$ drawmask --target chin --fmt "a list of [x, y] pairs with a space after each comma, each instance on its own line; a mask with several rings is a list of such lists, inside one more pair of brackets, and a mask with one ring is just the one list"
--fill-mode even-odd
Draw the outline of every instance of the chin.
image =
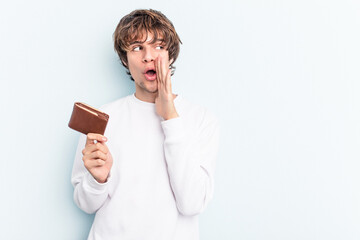
[[148, 87], [144, 86], [143, 88], [142, 86], [143, 91], [150, 93], [157, 93], [158, 92], [158, 88], [157, 87], [155, 88]]
[[158, 91], [157, 87], [156, 89], [147, 90], [149, 91], [147, 92], [153, 93], [157, 93]]
[[153, 93], [157, 93], [158, 91], [157, 85], [155, 86], [145, 86], [147, 85], [143, 86], [143, 89], [148, 92]]

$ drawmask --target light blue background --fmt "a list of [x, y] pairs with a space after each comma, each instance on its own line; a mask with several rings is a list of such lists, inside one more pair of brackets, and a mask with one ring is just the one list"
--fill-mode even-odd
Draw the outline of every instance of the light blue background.
[[183, 42], [173, 81], [173, 91], [190, 100], [205, 106], [219, 116], [222, 126], [221, 145], [217, 164], [215, 198], [200, 218], [201, 240], [236, 239], [256, 240], [331, 239], [360, 240], [360, 46], [360, 4], [359, 0], [264, 1], [258, 0], [236, 1], [159, 1], [92, 1], [86, 0], [38, 1], [15, 1], [0, 2], [1, 158], [0, 174], [1, 192], [0, 202], [1, 220], [0, 239], [73, 240], [86, 239], [93, 218], [79, 210], [73, 202], [70, 180], [73, 159], [79, 134], [67, 127], [74, 101], [82, 101], [96, 107], [134, 92], [134, 87], [113, 50], [112, 34], [120, 18], [136, 8], [152, 8], [160, 10], [172, 20]]

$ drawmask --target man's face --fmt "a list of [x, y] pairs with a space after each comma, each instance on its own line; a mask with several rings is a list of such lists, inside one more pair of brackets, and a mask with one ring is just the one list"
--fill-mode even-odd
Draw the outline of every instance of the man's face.
[[[148, 33], [147, 39], [144, 43], [140, 43], [145, 39], [140, 39], [130, 44], [130, 49], [127, 53], [128, 65], [129, 70], [135, 82], [136, 92], [136, 96], [141, 99], [143, 97], [154, 95], [157, 93], [157, 85], [155, 67], [155, 59], [160, 55], [166, 63], [166, 67], [170, 65], [168, 52], [163, 44], [159, 41], [152, 44], [151, 43], [154, 34]], [[144, 38], [147, 36], [145, 34]]]

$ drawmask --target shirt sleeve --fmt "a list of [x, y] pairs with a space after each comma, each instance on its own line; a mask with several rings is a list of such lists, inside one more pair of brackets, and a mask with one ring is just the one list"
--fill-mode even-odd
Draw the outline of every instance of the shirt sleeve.
[[195, 133], [190, 133], [188, 129], [184, 126], [183, 120], [181, 116], [176, 118], [161, 122], [165, 137], [164, 144], [165, 159], [167, 163], [170, 182], [176, 201], [177, 207], [181, 214], [189, 216], [198, 214], [202, 212], [212, 198], [214, 186], [214, 179], [215, 161], [217, 157], [219, 137], [219, 125], [217, 119], [211, 115], [211, 117], [206, 115]]
[[74, 188], [74, 200], [77, 206], [81, 209], [87, 213], [91, 214], [97, 211], [104, 203], [108, 197], [108, 186], [110, 180], [111, 182], [111, 176], [106, 183], [98, 183], [88, 171], [85, 167], [82, 158], [83, 157], [82, 152], [85, 146], [86, 140], [86, 135], [81, 135], [79, 141], [75, 156], [73, 168], [71, 182]]

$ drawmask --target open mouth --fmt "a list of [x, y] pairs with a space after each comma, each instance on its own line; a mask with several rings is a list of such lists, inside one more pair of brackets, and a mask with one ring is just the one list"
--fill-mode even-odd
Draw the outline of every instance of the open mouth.
[[156, 74], [157, 73], [153, 70], [148, 70], [146, 73], [147, 75], [152, 76]]
[[150, 81], [152, 81], [156, 79], [156, 71], [151, 69], [147, 71], [146, 70], [145, 77], [146, 79]]

